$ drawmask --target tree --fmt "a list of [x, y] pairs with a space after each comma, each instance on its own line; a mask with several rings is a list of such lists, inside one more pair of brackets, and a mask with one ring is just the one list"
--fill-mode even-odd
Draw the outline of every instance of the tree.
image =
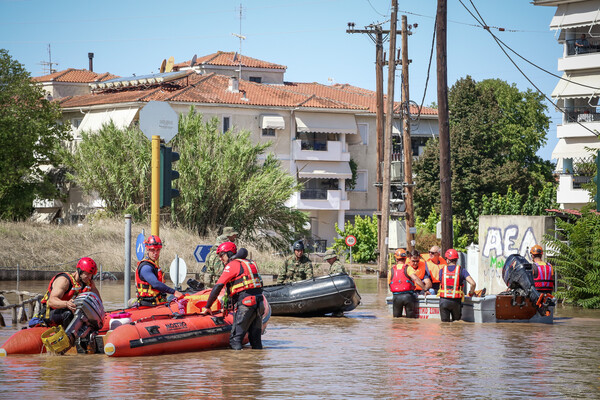
[[80, 187], [87, 193], [97, 192], [100, 197], [105, 201], [107, 212], [111, 215], [131, 214], [136, 221], [147, 217], [150, 205], [151, 173], [151, 143], [138, 128], [124, 129], [117, 128], [112, 122], [102, 127], [98, 132], [82, 132], [82, 140], [71, 154], [67, 149], [64, 159], [71, 171], [68, 175], [69, 179]]
[[230, 130], [226, 132], [218, 131], [218, 121], [214, 119], [205, 123], [192, 106], [188, 114], [180, 116], [178, 134], [173, 141], [173, 148], [180, 153], [180, 159], [174, 168], [180, 172], [180, 178], [175, 181], [181, 195], [176, 201], [176, 219], [180, 222], [204, 235], [209, 231], [215, 231], [224, 226], [233, 226], [247, 239], [253, 239], [276, 248], [288, 248], [291, 241], [305, 233], [302, 227], [308, 219], [304, 212], [287, 207], [285, 203], [300, 189], [293, 178], [282, 169], [279, 160], [272, 154], [266, 154], [266, 150], [271, 146], [271, 142], [251, 143], [250, 132]]
[[346, 222], [343, 230], [336, 224], [335, 229], [340, 237], [335, 239], [333, 247], [339, 254], [350, 251], [348, 247], [345, 243], [346, 236], [353, 235], [357, 240], [356, 244], [352, 249], [352, 255], [353, 261], [360, 263], [364, 263], [375, 260], [377, 256], [376, 253], [378, 249], [377, 238], [378, 227], [377, 226], [377, 218], [366, 216], [363, 218], [357, 214], [354, 225], [348, 221]]
[[44, 90], [31, 81], [30, 75], [20, 63], [12, 58], [6, 50], [0, 48], [0, 150], [1, 154], [0, 163], [0, 218], [7, 220], [19, 220], [31, 216], [34, 199], [60, 198], [56, 180], [61, 176], [61, 171], [57, 169], [59, 165], [58, 150], [63, 141], [70, 139], [70, 127], [60, 124], [61, 112], [58, 104], [46, 100]]
[[[531, 184], [536, 192], [541, 190], [545, 183], [552, 180], [552, 164], [536, 156], [537, 150], [545, 144], [549, 118], [544, 114], [546, 107], [542, 102], [544, 97], [530, 90], [523, 92], [501, 80], [485, 80], [478, 83], [468, 76], [455, 83], [449, 93], [452, 186], [452, 208], [460, 230], [454, 235], [475, 234], [465, 220], [467, 211], [473, 207], [480, 209], [484, 196], [493, 194], [506, 195], [510, 187], [517, 193], [523, 195], [528, 193]], [[424, 153], [415, 164], [416, 182], [415, 196], [416, 210], [420, 218], [426, 218], [432, 207], [440, 210], [439, 159], [439, 141], [435, 139], [428, 142]]]

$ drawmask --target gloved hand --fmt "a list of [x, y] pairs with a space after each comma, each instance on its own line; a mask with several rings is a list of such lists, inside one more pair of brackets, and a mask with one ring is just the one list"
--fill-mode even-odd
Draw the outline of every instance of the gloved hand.
[[200, 313], [200, 315], [213, 315], [211, 310], [205, 307], [203, 307]]
[[431, 288], [430, 287], [429, 292], [430, 294], [434, 295], [436, 294], [435, 289]]

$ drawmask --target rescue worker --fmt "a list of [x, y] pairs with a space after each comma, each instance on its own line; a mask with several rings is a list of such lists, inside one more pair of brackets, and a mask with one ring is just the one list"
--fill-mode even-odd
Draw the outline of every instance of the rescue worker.
[[230, 338], [230, 347], [235, 350], [241, 350], [244, 338], [247, 332], [252, 349], [262, 349], [262, 316], [264, 309], [262, 282], [255, 262], [244, 258], [237, 259], [233, 257], [237, 251], [236, 245], [232, 242], [224, 242], [217, 248], [217, 254], [225, 265], [224, 270], [210, 294], [201, 312], [202, 315], [212, 314], [210, 308], [225, 285], [230, 304], [234, 307], [234, 318]]
[[216, 252], [219, 245], [227, 241], [228, 241], [228, 237], [225, 235], [218, 236], [214, 245], [211, 249], [209, 253], [206, 258], [205, 265], [203, 269], [204, 274], [203, 276], [203, 280], [205, 287], [213, 287], [223, 270], [224, 265], [221, 261]]
[[285, 259], [284, 263], [280, 268], [277, 283], [280, 284], [288, 283], [313, 278], [313, 267], [311, 261], [304, 253], [305, 248], [303, 242], [299, 240], [293, 244], [293, 248], [294, 254]]
[[40, 312], [29, 323], [30, 326], [40, 325], [49, 326], [55, 326], [62, 325], [63, 329], [67, 327], [73, 318], [76, 306], [73, 300], [81, 293], [92, 291], [101, 299], [100, 294], [94, 283], [93, 278], [97, 271], [97, 266], [94, 260], [88, 257], [83, 257], [78, 262], [74, 273], [63, 272], [58, 274], [51, 279], [46, 293], [42, 299]]
[[[426, 287], [426, 284], [418, 277], [414, 268], [409, 264], [400, 261], [391, 268], [390, 275], [388, 284], [393, 295], [393, 318], [402, 317], [403, 309], [407, 318], [417, 318], [418, 315], [416, 311], [418, 302], [417, 295], [415, 292], [416, 284], [418, 284], [422, 287]], [[400, 259], [406, 256], [406, 251], [403, 249], [398, 249], [395, 254], [398, 253]], [[426, 290], [423, 295], [427, 296], [428, 292]]]
[[431, 276], [429, 270], [425, 261], [421, 256], [419, 252], [415, 249], [410, 252], [410, 260], [408, 264], [414, 269], [416, 274], [420, 280], [424, 283], [424, 287], [416, 283], [415, 291], [419, 294], [424, 294], [424, 292], [429, 290], [432, 286]]
[[394, 253], [394, 257], [396, 261], [396, 265], [401, 264], [399, 265], [403, 265], [406, 263], [406, 259], [408, 256], [408, 255], [406, 250], [402, 248], [398, 248]]
[[439, 290], [440, 282], [438, 278], [439, 276], [439, 271], [445, 264], [446, 266], [446, 261], [440, 256], [441, 250], [439, 246], [435, 245], [430, 248], [429, 253], [429, 257], [426, 261], [430, 274], [432, 283], [433, 295]]
[[135, 276], [138, 304], [142, 306], [155, 306], [167, 301], [167, 295], [171, 294], [178, 298], [184, 297], [182, 293], [170, 287], [165, 284], [165, 275], [159, 265], [159, 256], [163, 245], [161, 239], [155, 235], [150, 235], [144, 243], [147, 251], [147, 257], [140, 261], [137, 266]]
[[324, 260], [329, 263], [330, 267], [328, 273], [330, 275], [342, 273], [347, 275], [347, 272], [344, 267], [341, 261], [339, 261], [335, 252], [333, 249], [328, 249], [323, 256]]
[[543, 250], [540, 245], [534, 245], [530, 250], [533, 262], [533, 274], [535, 289], [541, 293], [550, 293], [554, 291], [554, 284], [555, 280], [553, 268], [550, 264], [542, 260]]
[[456, 265], [459, 257], [458, 252], [454, 249], [448, 249], [445, 254], [447, 264], [439, 272], [440, 287], [438, 294], [440, 298], [439, 303], [440, 318], [442, 322], [450, 322], [460, 320], [462, 315], [462, 302], [464, 295], [465, 280], [470, 284], [469, 296], [473, 296], [475, 292], [476, 283], [464, 267]]

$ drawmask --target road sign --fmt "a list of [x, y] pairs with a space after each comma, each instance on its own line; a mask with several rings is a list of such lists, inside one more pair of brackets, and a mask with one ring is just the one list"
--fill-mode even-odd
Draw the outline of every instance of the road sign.
[[139, 262], [143, 259], [143, 258], [145, 250], [145, 246], [144, 243], [145, 239], [144, 235], [141, 233], [137, 236], [136, 245], [136, 256]]
[[195, 259], [196, 257], [197, 262], [202, 263], [200, 262], [205, 262], [206, 258], [212, 247], [211, 245], [198, 245], [195, 250], [194, 253]]
[[139, 126], [143, 133], [151, 140], [153, 135], [159, 135], [167, 144], [178, 132], [178, 115], [167, 102], [157, 101], [151, 101], [139, 111]]
[[[183, 281], [184, 281], [187, 274], [187, 266], [185, 262], [182, 258], [177, 257], [171, 262], [169, 274], [172, 282], [174, 282], [176, 286], [180, 286]], [[178, 269], [177, 266], [177, 260], [178, 262]]]
[[351, 235], [349, 235], [345, 238], [345, 242], [347, 246], [351, 247], [355, 245], [357, 241], [355, 236]]

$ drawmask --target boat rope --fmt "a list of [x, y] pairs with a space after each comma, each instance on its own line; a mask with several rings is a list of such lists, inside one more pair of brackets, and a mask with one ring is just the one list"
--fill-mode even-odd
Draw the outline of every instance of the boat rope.
[[343, 295], [337, 287], [337, 285], [336, 285], [332, 275], [328, 275], [332, 282], [337, 292], [344, 300], [344, 305], [348, 305], [351, 304], [352, 300], [351, 297], [347, 297]]

